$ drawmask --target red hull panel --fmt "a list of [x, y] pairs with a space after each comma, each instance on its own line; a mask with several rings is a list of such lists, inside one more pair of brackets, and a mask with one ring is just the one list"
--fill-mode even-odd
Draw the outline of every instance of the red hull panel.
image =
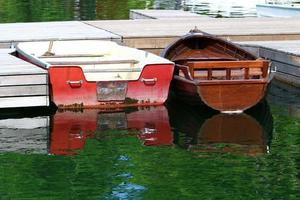
[[[70, 106], [78, 103], [84, 107], [103, 107], [103, 105], [112, 105], [113, 101], [107, 102], [103, 101], [103, 102], [98, 101], [97, 96], [97, 82], [90, 82], [85, 79], [84, 74], [81, 68], [76, 66], [68, 66], [64, 67], [49, 67], [49, 75], [51, 86], [52, 101], [59, 107]], [[170, 83], [173, 75], [173, 64], [159, 64], [157, 65], [149, 65], [145, 66], [138, 80], [134, 81], [127, 81], [127, 87], [126, 98], [129, 99], [129, 102], [126, 101], [121, 104], [123, 106], [135, 104], [150, 105], [156, 105], [164, 103], [168, 96]]]

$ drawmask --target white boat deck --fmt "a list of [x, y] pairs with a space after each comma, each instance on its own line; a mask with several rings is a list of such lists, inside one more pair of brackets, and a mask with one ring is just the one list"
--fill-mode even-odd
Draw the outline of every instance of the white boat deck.
[[171, 62], [159, 56], [143, 51], [119, 45], [114, 42], [108, 41], [92, 40], [81, 40], [79, 41], [61, 41], [39, 42], [29, 42], [19, 43], [16, 47], [17, 51], [33, 63], [43, 67], [46, 69], [65, 66], [77, 66], [81, 68], [87, 81], [103, 81], [138, 80], [142, 71], [145, 66], [153, 64], [170, 64]]

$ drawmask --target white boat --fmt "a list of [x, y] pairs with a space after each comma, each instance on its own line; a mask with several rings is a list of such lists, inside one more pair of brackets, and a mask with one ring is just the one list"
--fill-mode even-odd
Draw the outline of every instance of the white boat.
[[293, 1], [283, 1], [273, 0], [271, 1], [266, 1], [265, 3], [259, 4], [256, 5], [257, 13], [258, 16], [265, 17], [289, 17], [300, 16], [300, 4], [298, 3], [293, 3]]
[[119, 45], [111, 41], [89, 40], [77, 40], [72, 41], [54, 41], [32, 42], [24, 42], [20, 43], [16, 46], [17, 56], [38, 66], [48, 70], [51, 97], [53, 102], [59, 107], [66, 108], [91, 107], [99, 107], [110, 108], [132, 106], [160, 105], [164, 103], [168, 96], [170, 83], [172, 79], [174, 64], [168, 60], [147, 52]]

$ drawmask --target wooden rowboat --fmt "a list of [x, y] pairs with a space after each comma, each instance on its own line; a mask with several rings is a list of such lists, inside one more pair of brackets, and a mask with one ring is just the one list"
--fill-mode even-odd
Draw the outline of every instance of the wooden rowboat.
[[265, 60], [260, 59], [232, 43], [205, 33], [194, 30], [176, 41], [165, 49], [161, 55], [175, 63], [174, 82], [174, 86], [175, 96], [193, 105], [203, 103], [216, 110], [223, 112], [240, 112], [253, 106], [259, 102], [265, 95], [269, 78], [269, 62]]
[[288, 0], [283, 0], [279, 1], [274, 0], [270, 1], [271, 0], [266, 0], [265, 3], [262, 3], [256, 4], [256, 9], [258, 16], [263, 17], [296, 17], [300, 16], [300, 6], [299, 2], [294, 2], [294, 3]]
[[168, 96], [170, 83], [173, 75], [174, 64], [168, 60], [147, 52], [119, 45], [113, 42], [109, 41], [76, 40], [78, 41], [57, 41], [35, 42], [26, 42], [20, 43], [16, 46], [17, 56], [40, 67], [48, 70], [51, 99], [58, 107], [65, 108], [102, 108], [104, 107], [109, 109], [118, 107], [122, 107], [144, 105], [159, 105], [164, 103]]

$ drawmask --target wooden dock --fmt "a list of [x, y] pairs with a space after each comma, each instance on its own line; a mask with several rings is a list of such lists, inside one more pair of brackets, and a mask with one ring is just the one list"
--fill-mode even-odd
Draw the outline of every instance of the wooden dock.
[[[247, 45], [243, 44], [245, 48], [250, 48], [255, 49], [259, 55], [270, 59], [276, 64], [278, 72], [277, 77], [283, 79], [282, 76], [297, 86], [300, 81], [300, 49], [296, 47], [300, 42], [300, 18], [220, 18], [198, 17], [185, 12], [163, 11], [165, 12], [132, 10], [132, 14], [148, 16], [148, 19], [128, 20], [77, 21], [59, 22], [26, 23], [0, 24], [0, 48], [8, 48], [18, 42], [25, 41], [66, 40], [81, 40], [85, 39], [94, 40], [112, 40], [127, 46], [141, 49], [158, 54], [169, 44], [195, 27], [210, 34], [216, 35], [234, 42], [247, 41]], [[45, 106], [49, 105], [49, 97], [47, 72], [37, 67], [18, 59], [7, 52], [9, 50], [0, 50], [0, 108], [30, 106]]]
[[2, 49], [0, 52], [0, 108], [32, 107], [39, 106], [49, 106], [49, 96], [48, 79], [48, 75], [47, 71], [33, 65], [29, 63], [19, 59], [9, 53], [14, 50], [10, 49]]
[[284, 18], [276, 19], [278, 18], [210, 18], [188, 19], [181, 18], [183, 19], [163, 19], [155, 20], [151, 19], [139, 20], [116, 20], [90, 21], [84, 22], [92, 26], [107, 30], [122, 37], [122, 42], [127, 45], [132, 47], [144, 49], [157, 52], [165, 47], [177, 38], [187, 33], [195, 27], [208, 33], [213, 34], [232, 41], [262, 41], [285, 40], [300, 40], [300, 18], [292, 18], [288, 19]]
[[180, 19], [184, 18], [187, 19], [191, 19], [208, 18], [208, 16], [196, 14], [197, 13], [192, 13], [187, 11], [177, 10], [151, 10], [153, 9], [147, 10], [143, 10], [134, 9], [130, 10], [130, 19], [134, 19], [132, 20], [139, 19], [171, 19], [169, 18], [176, 19]]
[[[44, 70], [36, 66], [19, 59], [9, 54], [13, 49], [0, 49], [0, 108], [15, 108], [26, 107], [49, 106], [49, 94], [48, 75], [47, 70]], [[0, 48], [8, 48], [12, 46], [17, 42], [30, 41], [57, 40], [81, 40], [85, 39], [94, 40], [110, 40], [120, 42], [120, 36], [98, 28], [96, 28], [81, 22], [74, 21], [70, 22], [54, 22], [30, 23], [0, 24], [0, 30], [1, 34], [0, 41]]]
[[50, 22], [28, 23], [18, 23], [0, 24], [0, 31], [1, 35], [0, 40], [0, 48], [8, 48], [16, 42], [29, 41], [35, 41], [58, 40], [81, 40], [85, 39], [94, 40], [98, 39], [101, 40], [109, 40], [120, 41], [121, 37], [108, 31], [106, 31], [100, 28], [96, 28], [81, 22], [75, 21], [71, 21], [67, 22]]
[[245, 49], [251, 49], [255, 51], [258, 56], [271, 60], [272, 62], [273, 69], [276, 70], [275, 76], [277, 79], [298, 87], [300, 87], [300, 39], [295, 41], [272, 41], [242, 42], [242, 46], [247, 48]]

